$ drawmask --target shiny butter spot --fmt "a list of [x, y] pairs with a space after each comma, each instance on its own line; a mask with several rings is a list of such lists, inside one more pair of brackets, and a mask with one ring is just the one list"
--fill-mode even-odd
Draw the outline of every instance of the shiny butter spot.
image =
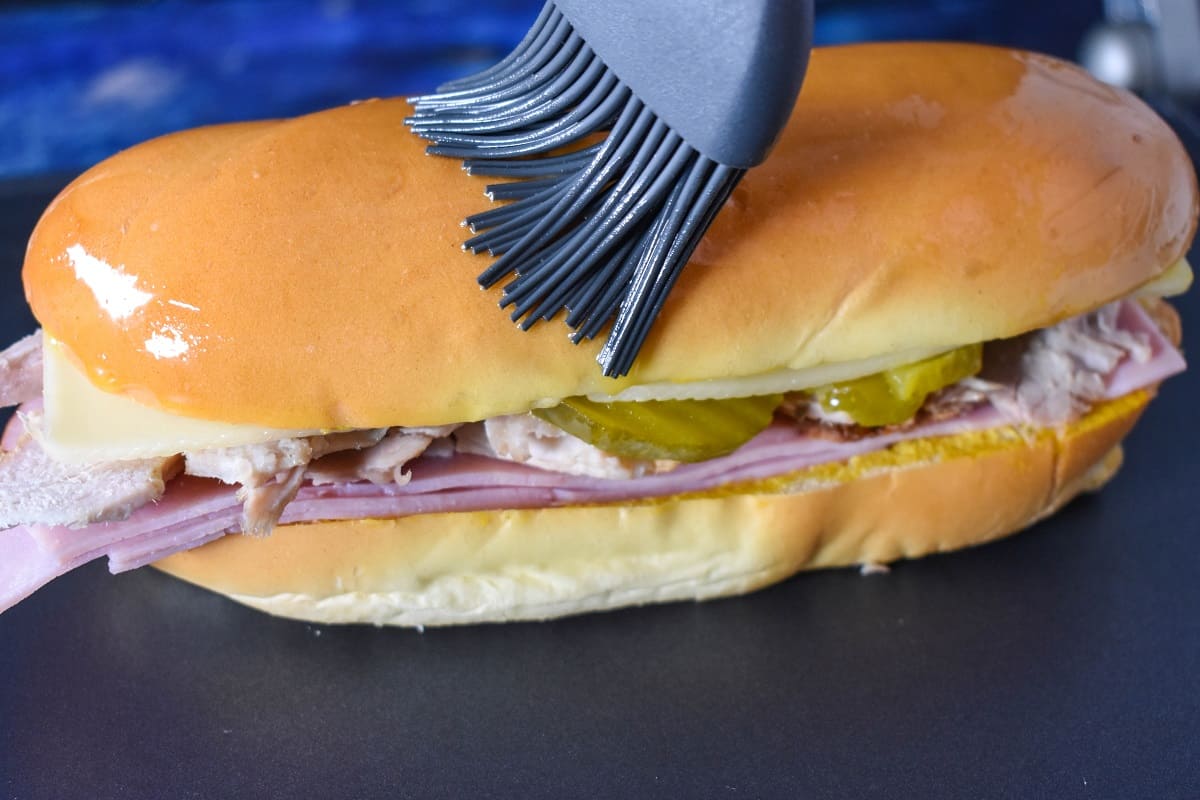
[[67, 248], [66, 253], [77, 278], [91, 290], [101, 308], [114, 320], [124, 319], [152, 300], [152, 294], [136, 289], [137, 277], [124, 273], [121, 267], [113, 267], [106, 262], [89, 254], [80, 243]]
[[178, 330], [163, 327], [144, 342], [146, 350], [157, 359], [169, 359], [182, 357], [190, 348], [190, 344], [186, 341]]
[[199, 312], [200, 310], [198, 307], [181, 301], [175, 300], [167, 300], [168, 304], [181, 308], [193, 311]]

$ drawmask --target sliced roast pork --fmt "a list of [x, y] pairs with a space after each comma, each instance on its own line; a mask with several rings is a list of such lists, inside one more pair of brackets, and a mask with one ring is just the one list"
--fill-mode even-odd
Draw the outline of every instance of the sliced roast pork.
[[0, 353], [0, 408], [15, 406], [32, 401], [41, 397], [43, 376], [43, 333], [39, 330], [15, 343]]
[[254, 486], [243, 486], [236, 495], [243, 502], [241, 527], [243, 532], [251, 536], [265, 537], [271, 534], [278, 522], [285, 508], [295, 497], [304, 479], [305, 465], [300, 465], [290, 469], [271, 482]]
[[387, 432], [386, 428], [356, 430], [309, 437], [283, 439], [271, 442], [198, 451], [184, 452], [186, 474], [214, 478], [226, 483], [250, 487], [260, 486], [297, 467], [303, 467], [327, 454], [345, 450], [355, 450], [373, 446], [379, 442]]
[[506, 460], [556, 472], [612, 479], [630, 479], [657, 472], [657, 462], [621, 457], [607, 453], [531, 414], [525, 413], [492, 418], [462, 429], [457, 433], [457, 446], [460, 451]]
[[304, 480], [308, 466], [329, 454], [374, 448], [388, 432], [386, 428], [354, 430], [310, 437], [288, 438], [270, 442], [184, 453], [185, 473], [192, 476], [211, 478], [240, 486], [237, 496], [243, 503], [242, 530], [250, 536], [268, 536], [277, 524], [283, 510], [291, 501]]
[[952, 403], [968, 400], [989, 402], [1014, 422], [1049, 427], [1065, 424], [1083, 415], [1090, 407], [1110, 394], [1110, 382], [1121, 363], [1146, 364], [1154, 356], [1153, 337], [1162, 335], [1141, 306], [1133, 302], [1113, 304], [1016, 339], [988, 344], [985, 352], [984, 369], [978, 377], [966, 379], [942, 394], [941, 402]]
[[314, 462], [309, 466], [305, 475], [313, 484], [320, 485], [365, 481], [382, 485], [390, 484], [403, 485], [409, 481], [411, 475], [404, 470], [408, 463], [424, 453], [437, 438], [448, 436], [457, 426], [445, 426], [440, 429], [416, 429], [394, 428], [374, 445], [363, 449], [335, 453]]
[[51, 458], [40, 445], [36, 432], [41, 419], [36, 412], [26, 412], [14, 425], [14, 431], [21, 425], [25, 430], [7, 435], [13, 446], [0, 452], [0, 528], [29, 523], [65, 526], [78, 526], [90, 523], [125, 519], [135, 510], [161, 497], [168, 480], [178, 473], [181, 461], [178, 457], [146, 459], [85, 465], [64, 464]]

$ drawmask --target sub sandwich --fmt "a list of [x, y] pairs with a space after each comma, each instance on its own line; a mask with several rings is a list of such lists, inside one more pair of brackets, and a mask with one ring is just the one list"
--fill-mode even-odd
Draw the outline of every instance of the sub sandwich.
[[811, 568], [879, 564], [977, 544], [1022, 529], [1111, 477], [1122, 459], [1120, 444], [1163, 380], [1182, 369], [1178, 318], [1162, 298], [1186, 290], [1197, 211], [1196, 175], [1179, 140], [1145, 104], [1062, 61], [1014, 50], [951, 44], [874, 44], [816, 50], [793, 118], [770, 158], [740, 184], [684, 272], [631, 374], [615, 381], [599, 373], [596, 341], [575, 345], [553, 324], [522, 331], [494, 312], [497, 296], [474, 285], [480, 262], [461, 252], [458, 220], [475, 207], [482, 184], [447, 159], [429, 158], [401, 125], [409, 109], [402, 100], [371, 100], [294, 119], [206, 127], [158, 138], [118, 154], [81, 175], [47, 209], [30, 239], [22, 277], [40, 330], [0, 354], [0, 404], [18, 406], [0, 452], [0, 610], [81, 563], [105, 556], [113, 572], [149, 565], [272, 614], [322, 622], [427, 625], [544, 618], [629, 605], [745, 593]]

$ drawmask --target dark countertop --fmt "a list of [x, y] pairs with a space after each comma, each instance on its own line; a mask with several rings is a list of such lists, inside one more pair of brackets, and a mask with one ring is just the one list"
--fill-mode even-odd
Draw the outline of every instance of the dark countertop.
[[[1193, 423], [1200, 371], [1171, 380], [1128, 441], [1126, 466], [1106, 492], [1080, 500], [1023, 535], [969, 551], [896, 565], [888, 576], [861, 577], [852, 569], [809, 574], [745, 598], [631, 610], [546, 623], [418, 631], [324, 627], [272, 619], [147, 569], [113, 578], [99, 562], [67, 575], [0, 617], [0, 795], [6, 798], [425, 797], [915, 797], [1192, 798], [1200, 796], [1200, 525], [1195, 514], [1200, 434]], [[16, 280], [26, 235], [61, 179], [0, 185], [0, 340], [6, 343], [33, 328]], [[1188, 350], [1200, 351], [1200, 295], [1182, 299]]]

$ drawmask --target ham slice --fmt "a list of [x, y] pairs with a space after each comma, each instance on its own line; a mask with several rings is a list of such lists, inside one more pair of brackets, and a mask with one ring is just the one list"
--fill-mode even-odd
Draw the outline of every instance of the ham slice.
[[[433, 450], [407, 464], [412, 474], [408, 482], [374, 483], [369, 481], [302, 486], [282, 511], [281, 524], [311, 521], [397, 517], [415, 514], [509, 508], [541, 508], [585, 503], [614, 502], [703, 491], [721, 485], [759, 480], [880, 450], [903, 440], [944, 436], [1020, 422], [988, 404], [949, 419], [933, 420], [892, 432], [845, 441], [807, 436], [801, 428], [788, 423], [776, 423], [732, 454], [705, 462], [682, 465], [673, 471], [627, 479], [611, 479], [554, 472], [479, 455]], [[241, 529], [242, 507], [235, 488], [210, 479], [184, 475], [174, 480], [160, 501], [141, 507], [124, 521], [95, 523], [82, 528], [24, 525], [0, 531], [0, 610], [8, 608], [48, 581], [91, 559], [107, 554], [112, 572], [135, 568]], [[1121, 327], [1146, 344], [1139, 358], [1125, 358], [1105, 377], [1103, 398], [1111, 399], [1157, 383], [1185, 368], [1183, 358], [1135, 302], [1124, 302], [1119, 317]]]

